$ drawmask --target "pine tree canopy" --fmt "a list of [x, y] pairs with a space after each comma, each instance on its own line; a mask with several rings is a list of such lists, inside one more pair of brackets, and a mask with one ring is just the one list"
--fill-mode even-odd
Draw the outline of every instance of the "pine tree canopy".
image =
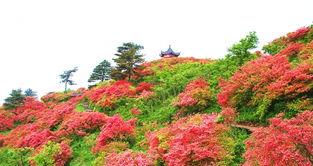
[[101, 82], [105, 80], [109, 80], [110, 78], [111, 70], [111, 66], [110, 62], [106, 61], [108, 60], [103, 60], [102, 62], [95, 67], [93, 71], [88, 80], [88, 82], [90, 82], [101, 81]]
[[134, 43], [129, 43], [123, 43], [123, 45], [119, 47], [118, 48], [118, 53], [114, 54], [118, 57], [113, 59], [117, 66], [113, 69], [112, 73], [112, 77], [116, 79], [124, 79], [127, 77], [130, 81], [131, 76], [135, 74], [134, 72], [134, 68], [138, 67], [140, 64], [144, 62], [143, 56], [145, 56], [139, 52], [145, 47]]

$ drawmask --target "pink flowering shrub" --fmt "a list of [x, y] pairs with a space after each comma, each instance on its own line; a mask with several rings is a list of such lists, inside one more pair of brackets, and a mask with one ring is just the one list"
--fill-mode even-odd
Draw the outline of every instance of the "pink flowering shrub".
[[150, 83], [142, 82], [140, 83], [139, 83], [137, 87], [135, 89], [136, 93], [142, 93], [144, 91], [151, 91], [153, 87], [154, 86]]
[[212, 96], [210, 92], [209, 85], [206, 80], [205, 80], [201, 78], [200, 79], [194, 80], [189, 83], [186, 87], [184, 91], [178, 95], [177, 99], [174, 101], [174, 105], [178, 107], [190, 108], [191, 107], [198, 109], [202, 109], [207, 107], [210, 100], [211, 100]]
[[135, 124], [136, 120], [133, 119], [128, 121], [124, 121], [120, 116], [116, 115], [115, 116], [107, 118], [106, 123], [102, 128], [100, 133], [97, 139], [97, 142], [93, 150], [96, 152], [100, 151], [103, 148], [112, 140], [114, 139], [114, 140], [118, 139], [121, 140], [126, 139], [129, 137], [133, 136], [134, 132]]
[[223, 119], [224, 124], [225, 123], [229, 123], [227, 124], [231, 123], [234, 123], [235, 121], [236, 113], [234, 109], [229, 107], [225, 107], [227, 108], [222, 108], [221, 115]]
[[12, 116], [13, 118], [13, 114], [7, 111], [3, 110], [0, 109], [0, 131], [5, 131], [13, 128], [13, 121], [14, 123]]
[[138, 152], [133, 152], [129, 150], [121, 153], [112, 153], [106, 157], [105, 161], [105, 165], [116, 166], [122, 166], [120, 165], [127, 166], [152, 166], [154, 165], [152, 159], [147, 156], [146, 154]]
[[143, 93], [142, 91], [138, 97], [140, 99], [149, 99], [153, 97], [155, 93], [151, 91], [148, 91], [144, 90]]
[[287, 46], [287, 47], [283, 49], [279, 52], [277, 52], [279, 53], [275, 55], [277, 56], [283, 56], [292, 57], [297, 56], [297, 55], [302, 49], [305, 44], [301, 43], [292, 43], [288, 45]]
[[64, 102], [72, 98], [73, 97], [75, 97], [83, 95], [86, 91], [86, 89], [84, 88], [80, 88], [75, 91], [66, 92], [51, 92], [46, 95], [40, 98], [48, 107], [52, 108], [56, 105], [62, 102]]
[[57, 138], [51, 131], [40, 128], [40, 126], [33, 124], [24, 124], [26, 125], [21, 125], [17, 127], [8, 134], [8, 135], [4, 137], [3, 141], [4, 145], [15, 147], [31, 147], [35, 148], [46, 143], [50, 140], [53, 140]]
[[251, 137], [246, 141], [246, 146], [247, 150], [244, 155], [246, 161], [244, 165], [248, 166], [253, 165], [275, 165], [279, 166], [292, 165], [298, 166], [303, 165], [312, 165], [313, 159], [313, 111], [306, 111], [302, 113], [291, 119], [282, 119], [280, 116], [270, 119], [270, 124], [268, 127], [264, 127], [260, 128], [253, 132]]
[[287, 36], [289, 39], [290, 40], [292, 41], [300, 38], [305, 36], [310, 30], [310, 28], [308, 27], [303, 27], [301, 28], [300, 28], [294, 32], [288, 33]]
[[66, 116], [73, 113], [76, 106], [84, 97], [85, 96], [76, 96], [78, 97], [73, 97], [67, 101], [62, 103], [60, 103], [53, 108], [54, 109], [49, 109], [48, 111], [44, 112], [43, 116], [40, 117], [35, 123], [45, 128], [53, 128], [60, 124]]
[[61, 142], [60, 145], [60, 151], [54, 156], [55, 164], [57, 166], [61, 166], [66, 165], [67, 161], [68, 162], [72, 155], [72, 151], [70, 146], [65, 142]]
[[278, 53], [280, 51], [291, 45], [302, 43], [304, 43], [306, 44], [312, 41], [313, 37], [313, 26], [309, 26], [311, 27], [303, 27], [293, 32], [291, 32], [286, 35], [274, 40], [268, 44], [263, 47], [263, 50], [270, 54], [274, 55]]
[[133, 108], [129, 111], [133, 114], [131, 115], [137, 115], [141, 114], [141, 110], [137, 108]]
[[[220, 82], [221, 92], [217, 95], [218, 103], [223, 107], [237, 107], [239, 112], [240, 111], [247, 108], [254, 108], [256, 117], [261, 118], [265, 115], [268, 109], [273, 102], [279, 100], [291, 101], [301, 95], [307, 94], [311, 89], [313, 78], [312, 70], [313, 64], [309, 61], [301, 61], [294, 68], [288, 60], [289, 53], [281, 53], [285, 50], [274, 56], [266, 56], [249, 62], [238, 70], [229, 80]], [[292, 51], [297, 56], [299, 52], [297, 49], [296, 53]]]
[[18, 122], [24, 124], [32, 122], [38, 119], [46, 114], [46, 111], [47, 107], [41, 102], [31, 97], [26, 97], [22, 106], [16, 108], [13, 112], [15, 115], [13, 118], [15, 122]]
[[119, 80], [121, 81], [117, 81], [111, 84], [93, 88], [89, 92], [88, 91], [86, 96], [94, 103], [99, 106], [104, 107], [113, 107], [116, 100], [123, 97], [131, 97], [135, 95], [136, 91], [132, 88], [132, 84], [130, 82], [123, 80]]
[[100, 129], [106, 122], [107, 116], [102, 113], [94, 112], [85, 112], [79, 113], [75, 112], [75, 113], [70, 114], [66, 117], [64, 119], [61, 125], [60, 124], [60, 129], [58, 130], [58, 134], [64, 136], [74, 134], [81, 136], [85, 136], [86, 135], [88, 131], [92, 131], [98, 129]]
[[64, 141], [60, 143], [53, 142], [49, 141], [48, 143], [43, 146], [39, 149], [37, 151], [34, 155], [35, 156], [31, 157], [29, 162], [31, 166], [47, 165], [64, 166], [65, 166], [72, 156], [72, 152], [71, 148], [68, 144], [68, 143]]
[[[224, 163], [225, 164], [229, 163], [232, 157], [230, 152], [232, 139], [225, 134], [228, 129], [223, 124], [219, 124], [215, 122], [217, 117], [216, 115], [195, 115], [190, 117], [181, 119], [167, 127], [155, 132], [153, 132], [147, 135], [149, 143], [149, 154], [155, 159], [159, 159], [164, 160], [166, 164], [170, 166], [183, 165], [216, 165]], [[229, 145], [224, 145], [225, 140]]]
[[41, 131], [36, 131], [29, 133], [23, 137], [18, 140], [17, 145], [19, 147], [30, 147], [35, 148], [40, 146], [48, 142], [49, 141], [58, 139], [57, 138], [57, 136], [52, 132], [46, 129], [45, 129]]

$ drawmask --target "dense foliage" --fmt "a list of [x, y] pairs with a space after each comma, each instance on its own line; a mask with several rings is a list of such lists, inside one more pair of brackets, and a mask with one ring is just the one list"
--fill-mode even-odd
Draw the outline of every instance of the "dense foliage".
[[106, 61], [108, 60], [103, 60], [102, 62], [95, 67], [93, 71], [88, 80], [88, 82], [92, 82], [99, 81], [103, 82], [104, 80], [108, 80], [110, 79], [111, 71], [111, 66], [110, 62]]
[[216, 115], [195, 115], [188, 118], [184, 118], [174, 123], [168, 127], [164, 128], [156, 132], [150, 133], [148, 137], [149, 141], [149, 152], [154, 159], [164, 160], [166, 164], [170, 166], [183, 165], [230, 165], [233, 157], [232, 155], [233, 141], [227, 134], [227, 128], [222, 124], [218, 124], [215, 122], [217, 117]]
[[127, 43], [123, 43], [123, 45], [118, 47], [117, 49], [117, 53], [115, 54], [117, 57], [113, 59], [117, 66], [113, 68], [111, 77], [118, 80], [123, 79], [127, 78], [129, 81], [133, 75], [136, 75], [134, 68], [138, 67], [140, 64], [144, 62], [143, 55], [140, 51], [144, 48], [143, 46], [133, 43], [129, 42]]
[[[256, 46], [258, 40], [255, 33], [251, 33], [229, 48], [229, 51], [225, 58], [216, 60], [200, 59], [184, 57], [164, 58], [142, 63], [141, 46], [129, 43], [118, 48], [118, 65], [113, 77], [118, 80], [104, 80], [87, 89], [83, 88], [61, 92], [52, 92], [42, 97], [40, 101], [30, 95], [25, 96], [21, 91], [9, 96], [12, 107], [0, 107], [0, 166], [34, 165], [92, 165], [96, 166], [109, 165], [171, 166], [182, 165], [190, 166], [203, 165], [313, 165], [313, 143], [313, 102], [312, 94], [313, 80], [313, 32], [312, 27], [304, 27], [275, 40], [264, 47], [265, 53], [259, 51], [251, 52]], [[139, 58], [130, 64], [124, 58]], [[71, 73], [65, 78], [71, 81]]]
[[3, 105], [5, 109], [13, 109], [23, 104], [23, 102], [25, 95], [23, 94], [21, 89], [15, 89], [17, 90], [12, 90], [12, 92], [11, 92], [9, 97], [6, 98], [4, 103]]
[[280, 116], [270, 119], [270, 125], [267, 127], [263, 127], [253, 132], [251, 137], [246, 141], [247, 149], [245, 155], [246, 161], [244, 165], [250, 166], [251, 165], [312, 165], [313, 161], [313, 111], [306, 111], [289, 120], [283, 120]]
[[249, 62], [240, 68], [229, 80], [220, 82], [220, 86], [222, 90], [218, 95], [218, 102], [224, 107], [232, 107], [237, 109], [241, 113], [239, 120], [251, 120], [255, 121], [264, 120], [264, 118], [271, 117], [281, 111], [285, 111], [288, 117], [297, 113], [311, 108], [312, 106], [313, 67], [312, 58], [312, 46], [313, 42], [304, 43], [295, 41], [296, 39], [303, 38], [305, 34], [302, 28], [293, 34], [288, 34], [288, 36], [293, 38], [287, 38], [289, 42], [284, 48], [274, 55], [263, 55], [257, 59]]

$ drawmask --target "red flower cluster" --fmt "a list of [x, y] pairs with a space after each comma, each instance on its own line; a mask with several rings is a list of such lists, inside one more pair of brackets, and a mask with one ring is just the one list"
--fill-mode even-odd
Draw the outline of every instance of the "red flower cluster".
[[72, 155], [72, 151], [70, 146], [65, 142], [61, 142], [60, 145], [60, 151], [54, 156], [55, 164], [57, 166], [62, 166], [66, 165], [67, 161], [68, 162]]
[[137, 108], [133, 108], [129, 111], [133, 114], [131, 115], [137, 115], [141, 114], [141, 110]]
[[292, 43], [290, 44], [285, 48], [280, 51], [276, 56], [284, 56], [291, 57], [298, 56], [296, 55], [300, 52], [304, 45], [303, 43]]
[[[285, 56], [266, 56], [268, 57], [263, 57], [248, 63], [232, 76], [228, 81], [224, 82], [220, 82], [221, 92], [217, 95], [219, 104], [225, 107], [230, 106], [234, 106], [240, 102], [245, 102], [247, 101], [242, 101], [239, 95], [244, 96], [252, 93], [250, 104], [254, 105], [258, 102], [266, 98], [270, 100], [275, 99], [281, 96], [289, 97], [289, 98], [305, 92], [309, 91], [313, 78], [310, 69], [312, 69], [312, 64], [307, 63], [303, 63], [294, 68], [293, 69]], [[247, 104], [246, 102], [241, 104]]]
[[144, 91], [151, 91], [153, 87], [154, 86], [150, 83], [143, 82], [139, 83], [135, 90], [137, 94], [142, 93]]
[[308, 27], [303, 27], [299, 29], [294, 32], [288, 33], [287, 36], [289, 39], [290, 40], [292, 41], [300, 38], [306, 35], [310, 30], [310, 28]]
[[133, 152], [129, 150], [121, 153], [112, 153], [106, 157], [105, 161], [105, 165], [114, 166], [152, 166], [154, 165], [152, 159], [147, 156], [146, 154], [137, 152]]
[[84, 97], [85, 96], [76, 96], [78, 97], [74, 97], [65, 102], [61, 103], [60, 103], [57, 105], [51, 110], [46, 111], [35, 123], [43, 127], [48, 128], [54, 127], [56, 125], [62, 122], [65, 117], [73, 112], [76, 106]]
[[106, 123], [107, 115], [106, 117], [103, 113], [93, 112], [84, 112], [80, 113], [74, 112], [66, 117], [64, 119], [58, 131], [58, 135], [60, 136], [64, 136], [74, 134], [81, 136], [85, 136], [87, 131], [96, 130], [94, 129], [99, 129]]
[[31, 97], [26, 97], [23, 105], [13, 110], [14, 114], [15, 114], [14, 119], [15, 122], [18, 122], [23, 124], [30, 123], [40, 118], [46, 114], [47, 107], [42, 103]]
[[[63, 141], [60, 143], [49, 141], [44, 145], [37, 149], [33, 155], [33, 159], [32, 157], [29, 161], [29, 164], [32, 166], [43, 165], [50, 165], [52, 164], [56, 166], [65, 166], [72, 156], [72, 152], [71, 148], [68, 144], [67, 141]], [[39, 158], [38, 157], [37, 159], [38, 155], [42, 155]], [[49, 163], [52, 161], [54, 163]], [[48, 160], [49, 162], [46, 161]]]
[[67, 93], [61, 92], [51, 92], [46, 95], [40, 98], [49, 108], [52, 108], [62, 102], [65, 102], [73, 97], [75, 97], [80, 96], [84, 94], [86, 90], [85, 88], [80, 88], [75, 91], [65, 92]]
[[223, 117], [224, 121], [224, 123], [228, 123], [226, 124], [233, 123], [235, 121], [236, 113], [234, 109], [229, 107], [225, 107], [227, 108], [222, 108], [221, 115]]
[[244, 165], [250, 166], [251, 165], [277, 165], [281, 166], [290, 165], [312, 165], [313, 147], [313, 111], [306, 111], [289, 120], [284, 120], [279, 116], [270, 120], [271, 123], [269, 127], [258, 128], [246, 142], [247, 152], [246, 150], [245, 155], [246, 161]]
[[141, 93], [140, 94], [138, 97], [138, 98], [143, 99], [148, 99], [152, 97], [155, 93], [151, 91], [147, 91], [145, 90]]
[[204, 107], [209, 103], [207, 102], [211, 99], [211, 95], [209, 90], [209, 86], [206, 80], [200, 78], [200, 79], [195, 80], [190, 82], [186, 87], [184, 91], [185, 92], [180, 93], [174, 103], [175, 106], [182, 107], [188, 107], [197, 105], [198, 106]]
[[8, 134], [8, 135], [4, 137], [3, 142], [4, 140], [4, 145], [8, 145], [14, 147], [33, 147], [35, 148], [46, 143], [47, 142], [56, 138], [53, 133], [47, 130], [41, 129], [40, 126], [33, 124], [26, 124], [17, 127]]
[[13, 128], [13, 122], [14, 122], [12, 118], [13, 116], [12, 114], [4, 110], [1, 110], [0, 108], [0, 131], [3, 131], [8, 130], [12, 128]]
[[122, 80], [113, 83], [109, 85], [100, 86], [93, 89], [88, 92], [87, 91], [87, 96], [91, 101], [100, 106], [105, 107], [112, 107], [114, 103], [115, 100], [120, 97], [127, 97], [133, 95], [134, 91], [130, 89], [132, 84], [124, 80]]
[[170, 166], [193, 164], [197, 165], [204, 165], [208, 164], [213, 165], [221, 161], [226, 158], [230, 155], [227, 151], [222, 145], [223, 139], [221, 135], [228, 129], [222, 124], [215, 123], [217, 116], [215, 115], [195, 115], [191, 117], [181, 119], [168, 127], [162, 129], [156, 132], [148, 134], [149, 146], [149, 152], [153, 158], [159, 158], [165, 161], [166, 164]]
[[115, 139], [125, 139], [128, 137], [132, 136], [134, 133], [135, 124], [136, 120], [134, 119], [128, 121], [124, 121], [120, 116], [116, 115], [115, 116], [107, 118], [106, 123], [102, 128], [100, 133], [97, 139], [97, 143], [93, 150], [96, 152], [99, 151], [108, 144], [108, 142], [114, 138]]
[[20, 147], [30, 147], [35, 148], [40, 146], [48, 142], [48, 141], [55, 140], [57, 139], [56, 135], [49, 130], [45, 129], [41, 131], [34, 131], [30, 133], [29, 133], [23, 137], [21, 137], [17, 143], [17, 146]]
[[136, 88], [133, 88], [131, 83], [125, 80], [121, 80], [110, 84], [97, 87], [92, 89], [86, 93], [86, 96], [94, 103], [102, 107], [112, 107], [114, 106], [114, 102], [120, 98], [125, 97], [137, 97], [137, 93], [139, 97], [140, 97], [142, 93], [152, 92], [151, 91], [153, 86], [152, 84], [143, 82], [139, 84]]

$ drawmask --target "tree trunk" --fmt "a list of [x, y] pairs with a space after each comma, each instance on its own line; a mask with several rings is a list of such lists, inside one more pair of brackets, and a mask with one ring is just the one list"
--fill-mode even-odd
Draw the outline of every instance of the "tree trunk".
[[67, 90], [67, 82], [65, 82], [65, 93]]

